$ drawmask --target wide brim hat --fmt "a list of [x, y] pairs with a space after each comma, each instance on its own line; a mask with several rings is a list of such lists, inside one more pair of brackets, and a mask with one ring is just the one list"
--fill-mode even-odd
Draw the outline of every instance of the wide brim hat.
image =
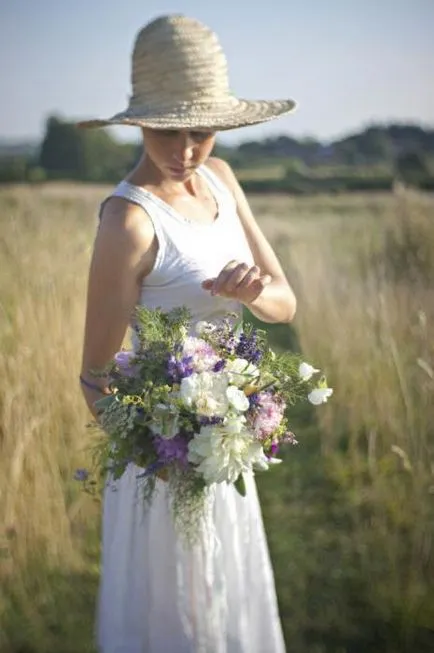
[[197, 20], [180, 15], [169, 15], [160, 17], [147, 24], [137, 35], [133, 49], [131, 78], [132, 92], [128, 107], [110, 118], [86, 120], [78, 123], [80, 127], [101, 127], [113, 125], [130, 125], [155, 129], [192, 130], [227, 130], [266, 122], [292, 112], [297, 105], [293, 99], [273, 100], [249, 100], [237, 98], [230, 90], [229, 85], [227, 60], [215, 33]]

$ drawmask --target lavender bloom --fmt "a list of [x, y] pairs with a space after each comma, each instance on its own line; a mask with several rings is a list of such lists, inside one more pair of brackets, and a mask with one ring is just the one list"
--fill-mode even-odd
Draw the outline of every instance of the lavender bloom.
[[168, 357], [167, 366], [167, 370], [169, 377], [173, 382], [177, 382], [193, 373], [193, 356], [185, 356], [179, 360], [172, 354]]
[[193, 373], [194, 370], [193, 365], [193, 357], [191, 356], [186, 356], [181, 359], [181, 360], [178, 365], [179, 374], [181, 378], [183, 378], [189, 376]]
[[210, 417], [206, 416], [200, 416], [199, 418], [199, 422], [201, 426], [205, 426], [218, 424], [223, 422], [224, 418], [219, 416], [214, 416]]
[[164, 464], [175, 462], [180, 462], [181, 464], [186, 466], [188, 462], [187, 456], [188, 452], [188, 442], [181, 436], [177, 434], [174, 438], [166, 439], [158, 436], [154, 438], [154, 443], [155, 449], [159, 457], [159, 461]]
[[226, 361], [225, 359], [221, 359], [214, 365], [213, 370], [214, 372], [218, 372], [226, 365]]
[[252, 334], [248, 336], [244, 333], [241, 333], [238, 343], [236, 346], [235, 351], [236, 355], [249, 361], [249, 362], [257, 364], [261, 360], [262, 356], [262, 352], [258, 349], [257, 344], [257, 336], [255, 332], [252, 332]]
[[75, 471], [74, 478], [74, 480], [82, 482], [85, 482], [89, 477], [89, 473], [87, 469], [83, 468], [80, 468]]

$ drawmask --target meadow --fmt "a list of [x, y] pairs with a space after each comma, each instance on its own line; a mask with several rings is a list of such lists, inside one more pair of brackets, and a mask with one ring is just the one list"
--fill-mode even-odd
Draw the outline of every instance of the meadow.
[[[288, 651], [297, 653], [425, 653], [434, 650], [434, 289], [434, 197], [397, 187], [394, 193], [305, 197], [251, 196], [251, 203], [258, 220], [279, 255], [298, 296], [298, 312], [292, 326], [274, 325], [268, 329], [276, 347], [291, 347], [325, 370], [334, 392], [331, 402], [317, 410], [298, 410], [292, 425], [300, 444], [284, 453], [285, 463], [258, 480]], [[99, 570], [100, 499], [86, 495], [73, 479], [74, 469], [85, 464], [89, 417], [77, 381], [81, 352], [87, 274], [99, 203], [109, 190], [105, 186], [60, 184], [3, 186], [0, 190], [0, 653], [91, 653], [93, 622]]]

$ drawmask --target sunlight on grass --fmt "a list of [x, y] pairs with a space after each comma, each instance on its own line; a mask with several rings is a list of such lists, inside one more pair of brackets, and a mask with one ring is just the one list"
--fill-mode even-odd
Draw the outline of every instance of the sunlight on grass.
[[[382, 195], [302, 198], [254, 197], [251, 205], [289, 275], [298, 296], [298, 312], [293, 327], [274, 325], [269, 330], [277, 346], [301, 348], [305, 357], [324, 369], [336, 394], [320, 411], [299, 411], [293, 420], [300, 446], [284, 452], [285, 464], [258, 479], [288, 648], [296, 653], [429, 652], [434, 629], [433, 562], [433, 508], [434, 340], [432, 286], [434, 275], [434, 203], [431, 197], [402, 191], [398, 196]], [[96, 226], [97, 206], [108, 190], [103, 187], [54, 185], [0, 189], [0, 512], [0, 653], [48, 653], [91, 652], [94, 609], [98, 582], [100, 503], [84, 493], [72, 480], [75, 468], [85, 463], [89, 416], [78, 386], [88, 265]]]

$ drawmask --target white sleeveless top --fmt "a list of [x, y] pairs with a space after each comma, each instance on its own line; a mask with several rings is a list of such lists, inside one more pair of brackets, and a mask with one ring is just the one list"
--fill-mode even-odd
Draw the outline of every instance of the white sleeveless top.
[[237, 212], [235, 199], [230, 191], [217, 176], [208, 167], [202, 166], [197, 169], [198, 174], [206, 181], [218, 207], [217, 217], [213, 223], [205, 224], [190, 220], [153, 193], [123, 180], [111, 195], [121, 197], [142, 207], [152, 221], [159, 247], [155, 263], [151, 272], [144, 278], [140, 299], [140, 303], [150, 308], [160, 308], [167, 310], [184, 305], [191, 311], [193, 323], [200, 320], [217, 320], [229, 311], [241, 314], [242, 306], [240, 302], [217, 296], [213, 296], [200, 285], [206, 279], [216, 277], [223, 267], [233, 259], [253, 265], [254, 261], [243, 227]]
[[[202, 540], [196, 547], [185, 547], [174, 531], [170, 506], [170, 496], [161, 480], [149, 509], [144, 510], [138, 487], [137, 474], [140, 469], [130, 464], [125, 474], [117, 481], [115, 493], [107, 486], [104, 494], [102, 571], [98, 605], [98, 650], [102, 653], [170, 653], [284, 653], [285, 647], [278, 611], [273, 575], [254, 476], [245, 474], [247, 493], [242, 498], [233, 487], [224, 483], [214, 486]], [[209, 185], [218, 205], [218, 217], [214, 223], [207, 225], [190, 222], [158, 197], [125, 181], [120, 183], [114, 194], [140, 205], [151, 218], [160, 246], [153, 271], [144, 279], [140, 302], [145, 305], [167, 309], [184, 304], [191, 310], [194, 319], [218, 319], [231, 309], [241, 314], [241, 304], [220, 297], [212, 296], [200, 286], [203, 279], [216, 276], [229, 260], [235, 259], [252, 264], [253, 260], [231, 193], [208, 168], [202, 167], [198, 172]]]

